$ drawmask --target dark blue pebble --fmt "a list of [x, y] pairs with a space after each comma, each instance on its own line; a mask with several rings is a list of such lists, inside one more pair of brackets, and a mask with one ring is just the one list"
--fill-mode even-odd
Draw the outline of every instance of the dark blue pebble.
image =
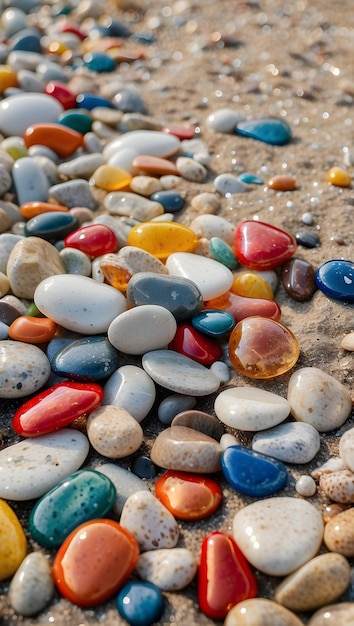
[[317, 286], [324, 294], [333, 299], [341, 301], [350, 304], [354, 303], [354, 262], [347, 260], [329, 260], [319, 267], [315, 274], [315, 279]]
[[57, 352], [65, 347], [82, 338], [82, 335], [75, 333], [70, 333], [66, 336], [61, 336], [55, 337], [50, 341], [48, 343], [46, 349], [46, 354], [49, 361], [51, 361]]
[[173, 213], [181, 210], [184, 204], [184, 200], [182, 196], [177, 192], [167, 190], [155, 192], [151, 195], [150, 200], [155, 201], [159, 203], [164, 207], [165, 211]]
[[289, 124], [283, 119], [273, 117], [241, 121], [236, 125], [236, 134], [248, 137], [273, 145], [284, 145], [290, 142], [292, 138], [292, 133]]
[[245, 495], [256, 497], [264, 497], [280, 490], [286, 485], [288, 478], [288, 473], [283, 463], [270, 457], [254, 451], [240, 445], [235, 445], [227, 448], [223, 453], [221, 459], [222, 471], [228, 483], [236, 490]]
[[135, 458], [131, 464], [131, 471], [139, 477], [142, 478], [151, 479], [156, 477], [159, 470], [149, 457], [145, 456], [140, 456]]
[[162, 594], [158, 587], [152, 583], [148, 582], [133, 581], [125, 584], [121, 589], [117, 597], [116, 604], [118, 611], [123, 619], [124, 619], [132, 626], [148, 626], [157, 623], [162, 614], [164, 607], [164, 599]]
[[295, 234], [295, 239], [296, 237], [297, 244], [309, 249], [321, 246], [319, 237], [317, 233], [309, 231], [303, 230], [305, 231], [300, 231]]
[[236, 324], [235, 319], [233, 316], [225, 311], [214, 309], [206, 309], [194, 315], [191, 321], [192, 326], [204, 334], [213, 337], [221, 337], [231, 332]]
[[63, 239], [71, 232], [79, 227], [79, 221], [75, 216], [69, 213], [53, 212], [49, 212], [38, 215], [32, 218], [25, 224], [24, 231], [25, 236], [29, 237], [30, 236], [39, 237], [51, 242]]
[[110, 17], [105, 17], [101, 23], [107, 30], [109, 37], [115, 37], [126, 38], [131, 36], [132, 32], [129, 28], [120, 21], [117, 20]]
[[51, 368], [54, 374], [73, 380], [80, 381], [100, 381], [108, 378], [116, 371], [119, 366], [119, 353], [104, 335], [98, 335], [81, 338], [70, 343], [57, 351], [51, 359]]
[[90, 71], [99, 72], [97, 73], [111, 72], [115, 71], [116, 67], [116, 62], [112, 57], [107, 54], [100, 52], [90, 52], [85, 54], [83, 58], [84, 64]]
[[264, 180], [261, 178], [253, 174], [245, 172], [239, 175], [239, 179], [243, 182], [249, 184], [257, 184], [259, 185], [264, 184]]
[[9, 40], [8, 44], [11, 51], [22, 51], [33, 52], [41, 54], [42, 52], [41, 41], [41, 37], [39, 32], [35, 29], [31, 28], [27, 28], [17, 33]]
[[107, 99], [103, 97], [97, 95], [93, 93], [84, 92], [79, 94], [76, 98], [77, 107], [86, 109], [91, 110], [97, 107], [113, 108], [112, 103]]

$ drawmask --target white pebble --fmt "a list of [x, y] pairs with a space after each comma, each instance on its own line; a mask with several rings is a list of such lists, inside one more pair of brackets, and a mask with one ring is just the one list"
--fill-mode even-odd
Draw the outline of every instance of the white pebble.
[[97, 452], [103, 456], [116, 459], [126, 457], [136, 452], [142, 443], [143, 439], [143, 432], [139, 423], [125, 409], [111, 405], [105, 405], [97, 408], [91, 412], [87, 419], [87, 435], [92, 446]]
[[218, 377], [221, 383], [228, 383], [231, 377], [230, 371], [228, 365], [223, 361], [216, 361], [210, 366], [210, 370], [214, 375]]
[[296, 482], [295, 488], [297, 492], [300, 495], [304, 497], [309, 497], [313, 496], [316, 492], [316, 484], [314, 480], [311, 476], [307, 475], [302, 475]]
[[148, 581], [154, 584], [162, 591], [178, 591], [185, 588], [193, 579], [197, 571], [197, 564], [191, 551], [185, 548], [175, 548], [171, 549], [162, 549], [146, 552], [140, 556], [135, 569], [142, 580]]

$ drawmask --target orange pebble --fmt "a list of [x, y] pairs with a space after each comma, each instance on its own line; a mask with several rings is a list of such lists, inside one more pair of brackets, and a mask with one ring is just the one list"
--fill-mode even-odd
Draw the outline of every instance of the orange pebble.
[[296, 180], [294, 177], [287, 175], [276, 175], [268, 180], [267, 184], [268, 188], [279, 191], [291, 191], [296, 189]]
[[9, 328], [9, 337], [14, 340], [25, 342], [25, 343], [38, 344], [44, 343], [49, 341], [54, 337], [57, 326], [55, 322], [48, 318], [39, 318], [28, 316], [20, 316], [13, 321]]
[[158, 157], [146, 155], [139, 155], [134, 159], [132, 164], [135, 169], [141, 171], [147, 174], [155, 175], [159, 176], [166, 175], [175, 175], [180, 176], [180, 175], [174, 163], [166, 159]]
[[52, 212], [66, 212], [70, 209], [62, 205], [53, 204], [45, 202], [32, 201], [24, 203], [20, 207], [20, 211], [23, 217], [30, 219], [39, 215], [43, 213]]
[[116, 254], [105, 254], [100, 261], [100, 266], [106, 282], [121, 292], [125, 292], [127, 288], [129, 280], [130, 280], [133, 274], [132, 270], [124, 264], [124, 263]]
[[59, 123], [37, 123], [29, 126], [26, 130], [23, 136], [25, 146], [28, 148], [35, 144], [43, 145], [53, 150], [61, 157], [65, 158], [73, 154], [77, 148], [81, 146], [83, 142], [83, 135]]

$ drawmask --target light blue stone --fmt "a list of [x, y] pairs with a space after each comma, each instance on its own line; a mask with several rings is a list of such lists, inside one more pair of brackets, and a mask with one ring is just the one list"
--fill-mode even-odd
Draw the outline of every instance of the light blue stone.
[[9, 326], [3, 322], [1, 320], [0, 322], [0, 340], [4, 340], [8, 338], [9, 328]]
[[131, 626], [150, 626], [158, 621], [162, 614], [164, 607], [164, 599], [162, 594], [158, 587], [152, 583], [148, 582], [133, 581], [125, 584], [121, 589], [117, 597], [117, 608], [122, 618], [126, 620]]
[[242, 121], [237, 124], [236, 129], [236, 134], [248, 137], [273, 145], [284, 145], [290, 142], [292, 138], [292, 132], [290, 126], [284, 119], [273, 117], [264, 118]]
[[235, 325], [235, 318], [230, 314], [225, 311], [214, 309], [204, 309], [204, 310], [194, 315], [191, 321], [193, 327], [204, 334], [213, 337], [221, 337], [230, 333], [233, 329]]
[[209, 250], [213, 258], [232, 270], [236, 269], [239, 266], [238, 261], [231, 247], [222, 239], [216, 236], [215, 236], [210, 239], [209, 244]]
[[260, 185], [264, 184], [264, 180], [261, 178], [251, 173], [243, 172], [239, 177], [240, 180], [245, 183], [250, 184], [256, 184]]
[[221, 464], [223, 473], [228, 483], [236, 490], [245, 495], [258, 498], [265, 497], [285, 487], [288, 479], [288, 473], [283, 463], [270, 457], [249, 449], [241, 445], [235, 445], [227, 448], [223, 453], [221, 459]]
[[33, 201], [46, 202], [48, 201], [49, 182], [43, 171], [36, 161], [30, 157], [23, 157], [16, 160], [12, 169], [13, 182], [19, 206], [24, 203]]
[[316, 272], [315, 279], [317, 286], [324, 294], [331, 298], [350, 304], [354, 303], [354, 262], [348, 260], [334, 259], [326, 262], [321, 265]]

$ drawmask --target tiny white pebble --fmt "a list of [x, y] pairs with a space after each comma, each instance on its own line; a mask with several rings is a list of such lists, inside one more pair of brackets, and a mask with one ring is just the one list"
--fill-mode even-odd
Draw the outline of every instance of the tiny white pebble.
[[221, 361], [216, 361], [210, 366], [210, 371], [217, 376], [222, 383], [225, 383], [229, 382], [230, 378], [230, 371], [228, 366], [225, 362]]
[[312, 214], [310, 212], [306, 212], [302, 214], [301, 220], [302, 222], [307, 225], [312, 225], [314, 221], [313, 218]]
[[222, 435], [222, 436], [219, 443], [220, 443], [222, 449], [225, 450], [229, 447], [236, 445], [240, 445], [240, 442], [238, 438], [232, 434], [228, 433], [226, 433]]
[[313, 496], [316, 492], [316, 484], [314, 480], [311, 476], [307, 475], [302, 475], [297, 481], [295, 487], [296, 491], [300, 495], [304, 497], [309, 497]]

